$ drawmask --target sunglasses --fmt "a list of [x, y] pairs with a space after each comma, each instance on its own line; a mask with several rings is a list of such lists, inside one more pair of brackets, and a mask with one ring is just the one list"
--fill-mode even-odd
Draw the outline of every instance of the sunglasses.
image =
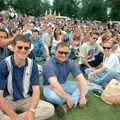
[[24, 49], [26, 51], [30, 49], [30, 47], [29, 47], [17, 46], [17, 49], [21, 50]]
[[1, 40], [2, 38], [6, 39], [8, 37], [6, 36], [0, 36]]
[[103, 49], [111, 49], [111, 47], [103, 47]]
[[62, 55], [65, 54], [63, 55], [68, 55], [68, 52], [60, 51], [57, 52]]

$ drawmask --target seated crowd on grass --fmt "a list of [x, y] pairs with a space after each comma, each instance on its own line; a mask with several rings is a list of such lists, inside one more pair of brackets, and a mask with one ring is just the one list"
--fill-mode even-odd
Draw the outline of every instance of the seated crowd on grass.
[[[59, 22], [55, 20], [47, 19], [42, 20], [38, 19], [30, 20], [28, 19], [26, 23], [24, 17], [15, 19], [15, 18], [8, 20], [4, 19], [0, 23], [0, 115], [2, 120], [43, 120], [48, 118], [54, 115], [55, 113], [61, 116], [63, 116], [65, 112], [67, 112], [74, 108], [78, 105], [83, 108], [87, 105], [87, 98], [86, 96], [89, 90], [99, 90], [103, 91], [108, 83], [113, 79], [120, 80], [120, 25], [117, 23], [110, 26], [106, 23], [86, 22], [87, 23], [61, 20]], [[68, 78], [70, 72], [75, 80], [69, 81]], [[42, 92], [43, 97], [40, 97], [40, 92]], [[23, 18], [23, 24], [19, 21]]]

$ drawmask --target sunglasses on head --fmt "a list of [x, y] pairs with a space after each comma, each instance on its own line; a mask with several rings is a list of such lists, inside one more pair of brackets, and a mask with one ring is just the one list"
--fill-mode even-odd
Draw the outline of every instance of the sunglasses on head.
[[111, 49], [111, 47], [103, 47], [103, 49]]
[[65, 54], [63, 55], [68, 55], [68, 52], [60, 51], [57, 52], [62, 55]]
[[26, 51], [30, 49], [30, 47], [29, 47], [17, 46], [17, 49], [22, 50], [22, 49], [26, 50]]

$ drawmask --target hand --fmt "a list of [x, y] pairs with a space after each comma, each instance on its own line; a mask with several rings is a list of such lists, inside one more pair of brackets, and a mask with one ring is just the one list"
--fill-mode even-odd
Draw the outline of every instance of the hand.
[[84, 108], [85, 107], [87, 102], [86, 97], [81, 97], [80, 100], [79, 104], [80, 108]]
[[68, 94], [65, 99], [69, 109], [72, 109], [73, 105], [74, 105], [74, 103], [72, 99]]
[[22, 118], [25, 120], [34, 120], [34, 113], [32, 111], [28, 111], [24, 114], [26, 115]]
[[92, 72], [91, 71], [88, 75], [88, 80], [93, 81], [94, 73]]

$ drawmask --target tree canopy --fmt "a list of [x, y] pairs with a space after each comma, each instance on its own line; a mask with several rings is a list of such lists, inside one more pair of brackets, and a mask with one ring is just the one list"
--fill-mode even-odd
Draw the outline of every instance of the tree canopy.
[[[68, 16], [68, 17], [80, 19], [80, 18], [94, 20], [106, 20], [110, 19], [115, 20], [119, 20], [120, 18], [120, 12], [119, 14], [120, 8], [120, 4], [119, 0], [54, 0], [53, 5], [50, 5], [49, 0], [0, 0], [0, 11], [3, 10], [7, 9], [10, 6], [14, 8], [17, 12], [24, 14], [38, 16], [44, 16], [46, 11], [49, 11], [51, 8], [52, 14], [55, 10], [57, 14], [59, 13], [63, 16]], [[109, 8], [111, 8], [111, 12], [110, 13], [108, 17], [107, 10]]]

